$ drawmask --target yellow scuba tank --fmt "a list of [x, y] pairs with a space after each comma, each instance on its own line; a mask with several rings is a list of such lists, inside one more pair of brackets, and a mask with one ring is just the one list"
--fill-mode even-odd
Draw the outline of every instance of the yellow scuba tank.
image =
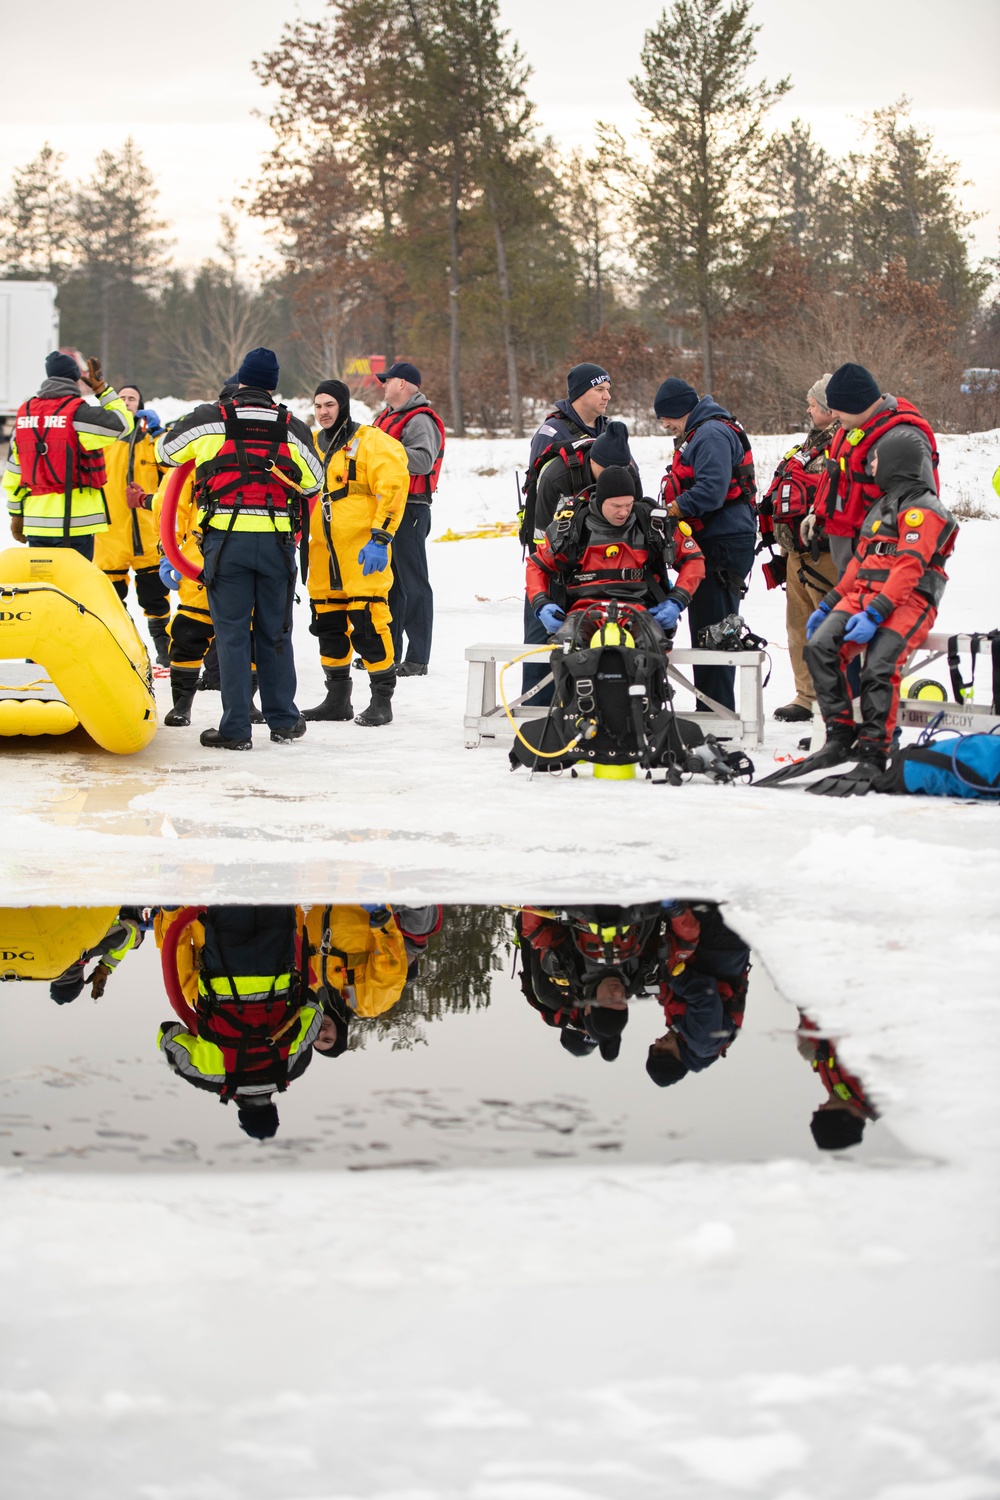
[[97, 945], [109, 930], [118, 915], [118, 907], [65, 908], [61, 907], [33, 907], [29, 908], [0, 908], [0, 980], [50, 980], [59, 976], [87, 950]]

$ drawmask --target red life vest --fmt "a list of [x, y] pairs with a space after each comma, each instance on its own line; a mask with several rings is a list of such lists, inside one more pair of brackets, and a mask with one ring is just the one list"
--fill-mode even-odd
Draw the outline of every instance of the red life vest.
[[579, 496], [591, 487], [594, 481], [587, 458], [595, 438], [581, 425], [556, 407], [543, 418], [543, 424], [553, 420], [557, 420], [578, 431], [581, 436], [568, 442], [561, 438], [551, 443], [540, 452], [527, 471], [522, 492], [523, 504], [519, 513], [519, 539], [523, 547], [533, 552], [537, 544], [535, 533], [537, 491], [538, 481], [541, 471], [550, 460], [560, 456], [565, 464], [570, 480], [572, 496]]
[[871, 504], [884, 493], [877, 481], [865, 473], [867, 455], [875, 442], [896, 425], [911, 425], [923, 432], [929, 441], [936, 489], [940, 493], [936, 437], [930, 425], [915, 406], [903, 398], [894, 398], [896, 407], [877, 412], [863, 428], [841, 429], [833, 436], [825, 469], [817, 487], [814, 504], [815, 514], [822, 519], [828, 535], [855, 536], [860, 530]]
[[66, 495], [68, 517], [70, 493], [75, 489], [102, 488], [107, 479], [103, 452], [84, 450], [73, 425], [79, 407], [86, 404], [81, 397], [68, 395], [63, 397], [32, 397], [19, 408], [15, 423], [15, 434], [21, 473], [21, 489], [37, 496], [61, 491]]
[[410, 474], [409, 479], [409, 496], [432, 497], [436, 490], [443, 462], [445, 446], [445, 430], [442, 420], [429, 405], [424, 404], [401, 411], [387, 408], [375, 416], [372, 424], [400, 442], [406, 426], [412, 418], [419, 414], [427, 415], [436, 426], [440, 439], [440, 449], [430, 471], [423, 475]]
[[217, 455], [198, 466], [199, 502], [210, 514], [223, 513], [234, 523], [237, 515], [268, 516], [273, 523], [278, 516], [288, 517], [296, 530], [301, 475], [292, 457], [287, 439], [288, 415], [286, 406], [268, 407], [226, 399], [218, 404], [225, 424], [224, 442]]
[[[742, 458], [733, 464], [731, 479], [723, 503], [727, 505], [741, 503], [755, 507], [757, 492], [754, 462], [749, 438], [742, 426], [736, 419], [730, 417], [710, 416], [686, 431], [676, 443], [671, 466], [661, 483], [660, 500], [667, 505], [694, 484], [696, 476], [694, 467], [682, 457], [682, 451], [704, 422], [717, 421], [727, 426], [737, 435], [743, 451]], [[684, 517], [695, 531], [701, 529], [704, 523], [697, 516]]]
[[807, 466], [821, 455], [826, 449], [803, 445], [788, 452], [779, 463], [772, 480], [758, 507], [762, 537], [773, 536], [775, 523], [789, 525], [798, 538], [796, 523], [809, 513], [821, 476], [819, 472], [807, 472]]

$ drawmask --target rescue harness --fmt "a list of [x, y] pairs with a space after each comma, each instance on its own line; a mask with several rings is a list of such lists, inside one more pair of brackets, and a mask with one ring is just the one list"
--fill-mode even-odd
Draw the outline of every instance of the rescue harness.
[[73, 424], [79, 407], [86, 404], [82, 397], [69, 395], [63, 397], [33, 397], [24, 403], [15, 420], [15, 433], [22, 478], [17, 493], [41, 496], [62, 490], [64, 494], [63, 538], [71, 535], [72, 509], [72, 494], [75, 489], [92, 488], [100, 490], [106, 519], [110, 524], [110, 515], [103, 489], [107, 478], [104, 457], [100, 450], [90, 451], [83, 448]]

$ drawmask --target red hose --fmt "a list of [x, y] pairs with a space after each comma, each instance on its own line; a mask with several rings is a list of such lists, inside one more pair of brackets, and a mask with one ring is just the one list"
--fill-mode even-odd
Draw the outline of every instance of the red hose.
[[193, 923], [202, 916], [207, 908], [191, 906], [182, 909], [165, 934], [161, 952], [161, 963], [164, 985], [170, 1005], [178, 1017], [193, 1035], [198, 1036], [197, 1017], [185, 998], [180, 983], [177, 965], [177, 951], [181, 937]]
[[165, 489], [160, 519], [160, 539], [164, 554], [172, 566], [185, 577], [199, 582], [203, 571], [186, 559], [176, 544], [176, 517], [181, 491], [185, 481], [194, 468], [194, 461], [188, 461], [172, 470]]

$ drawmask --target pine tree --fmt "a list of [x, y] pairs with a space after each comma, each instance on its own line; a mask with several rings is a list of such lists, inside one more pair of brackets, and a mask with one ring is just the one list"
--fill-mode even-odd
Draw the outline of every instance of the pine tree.
[[0, 261], [8, 278], [61, 280], [73, 258], [72, 231], [72, 192], [61, 171], [65, 156], [46, 143], [36, 158], [14, 172], [10, 191], [0, 204]]
[[849, 236], [847, 203], [848, 189], [843, 170], [813, 138], [809, 125], [795, 118], [786, 132], [772, 138], [766, 178], [774, 228], [778, 235], [809, 261], [818, 266], [831, 267], [846, 260]]
[[154, 204], [158, 193], [152, 176], [130, 136], [118, 156], [105, 149], [98, 154], [92, 178], [77, 193], [75, 203], [75, 236], [79, 259], [79, 272], [97, 306], [101, 364], [109, 366], [113, 331], [119, 335], [123, 364], [128, 372], [134, 351], [133, 322], [138, 293], [150, 287], [165, 267], [165, 247], [160, 235], [167, 225], [154, 216]]
[[651, 158], [650, 170], [619, 149], [616, 165], [630, 183], [630, 199], [637, 235], [637, 257], [652, 289], [664, 299], [696, 314], [701, 332], [703, 389], [710, 390], [714, 382], [712, 324], [763, 237], [764, 120], [769, 107], [789, 90], [790, 82], [749, 84], [748, 74], [756, 54], [753, 39], [761, 27], [750, 22], [751, 0], [678, 0], [646, 34], [642, 52], [642, 74], [630, 81], [633, 93], [646, 116], [641, 135]]

